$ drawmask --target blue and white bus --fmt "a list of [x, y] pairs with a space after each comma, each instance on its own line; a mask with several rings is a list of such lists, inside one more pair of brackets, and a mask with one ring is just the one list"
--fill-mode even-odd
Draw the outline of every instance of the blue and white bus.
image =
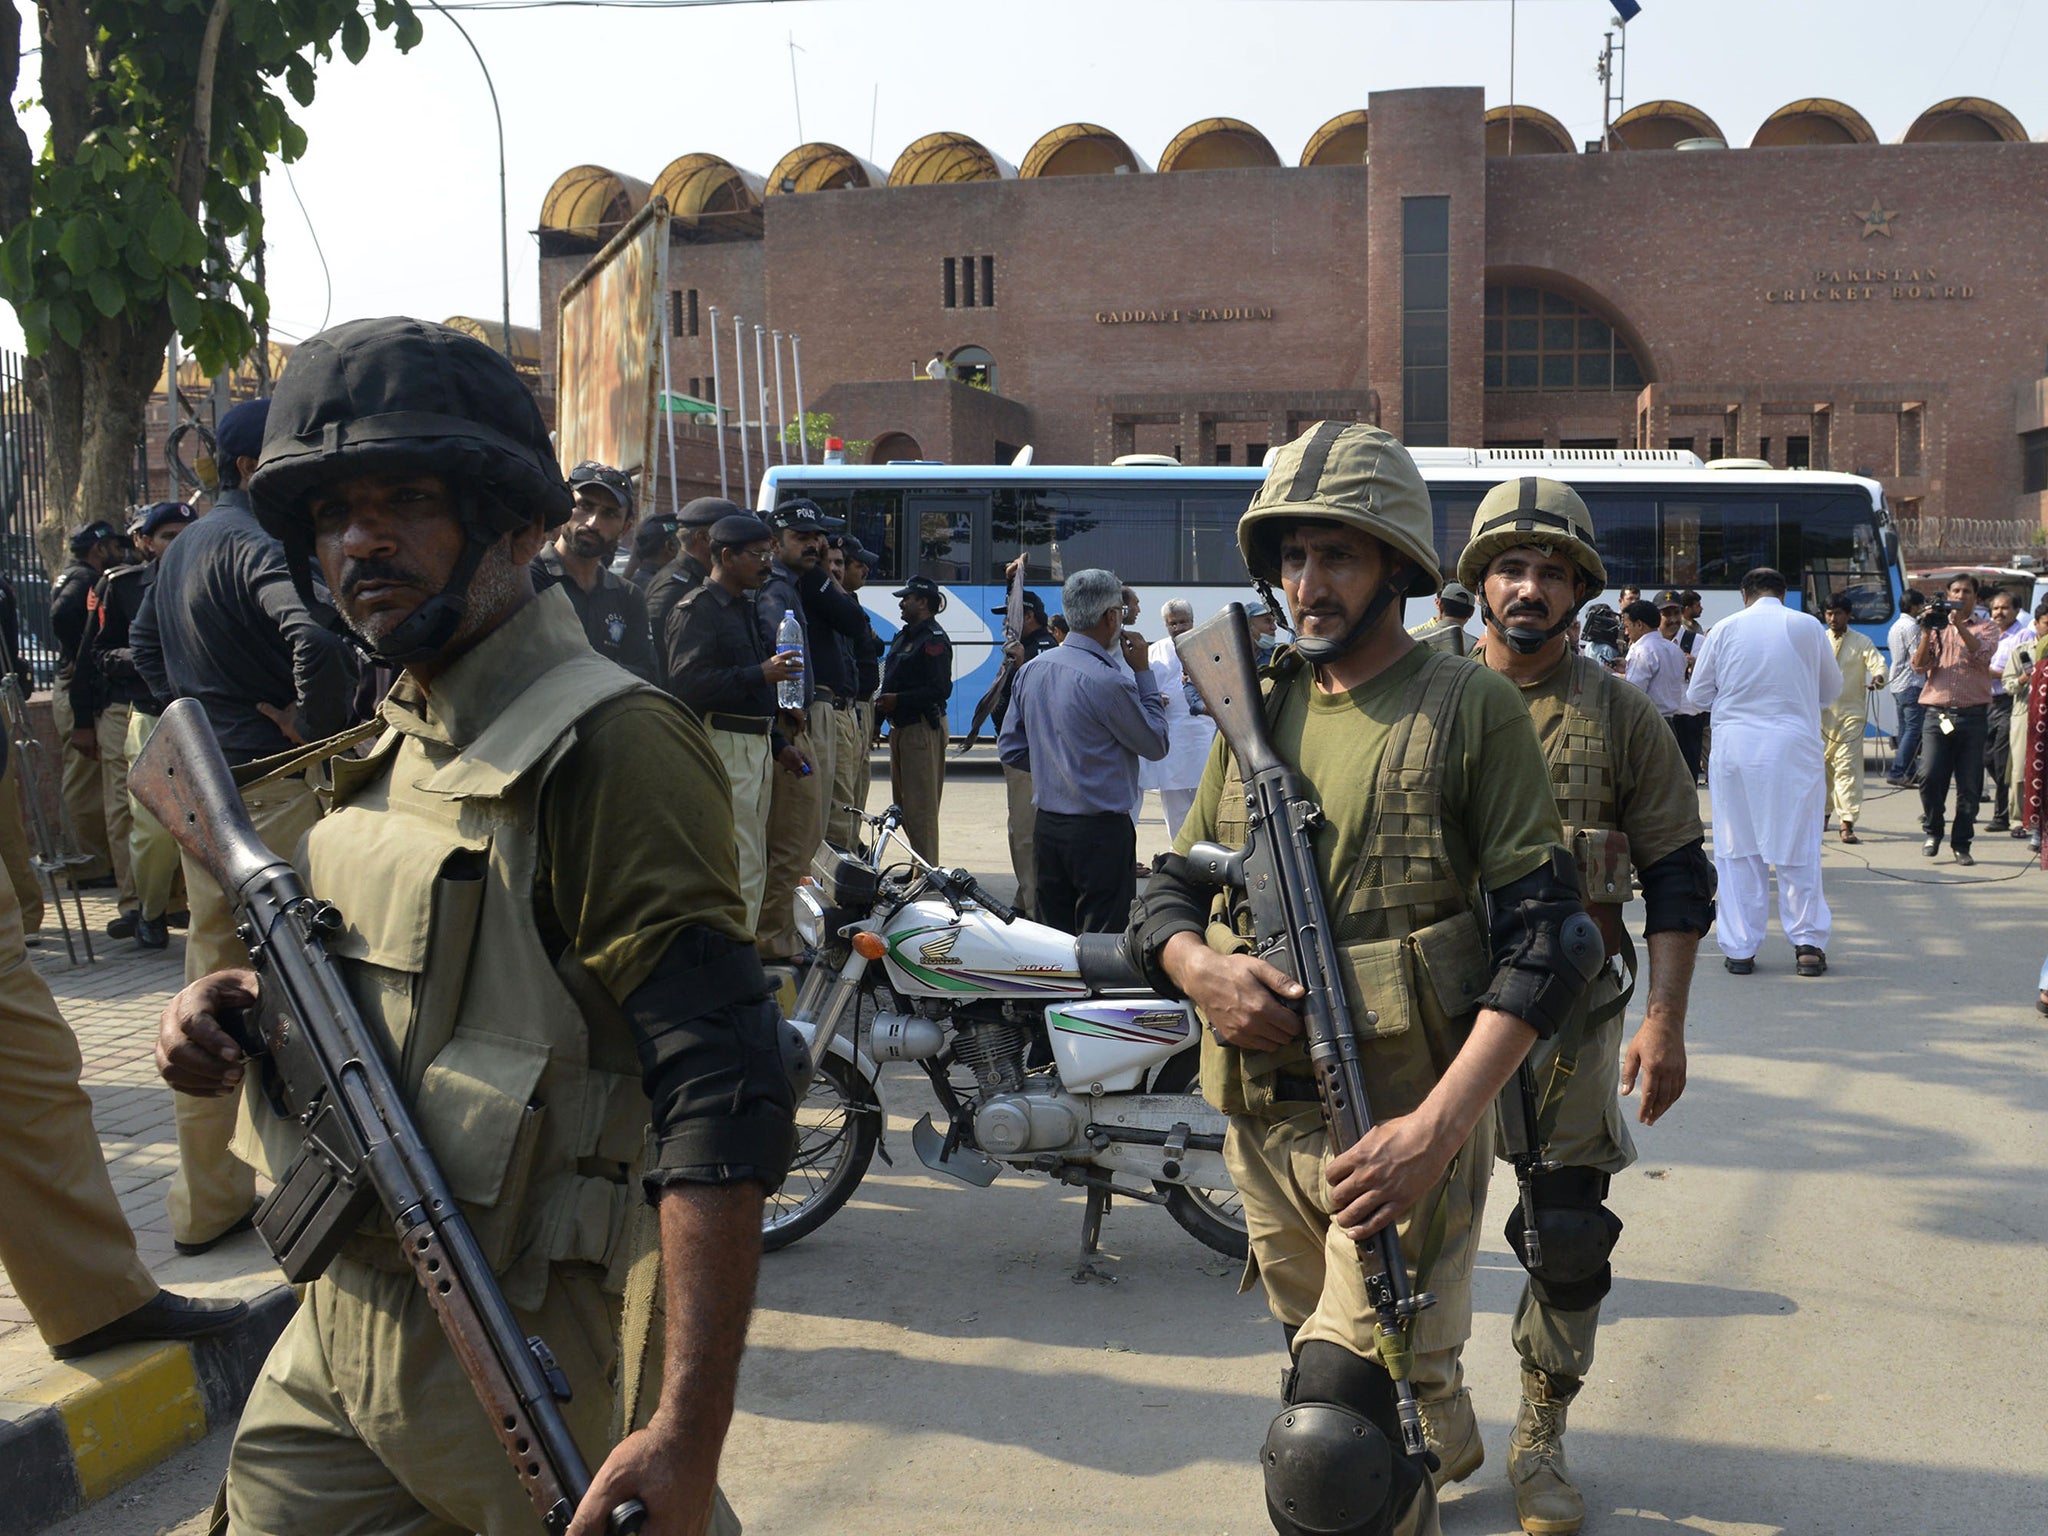
[[[861, 596], [884, 638], [899, 626], [893, 589], [912, 573], [937, 579], [950, 599], [941, 620], [956, 648], [950, 728], [964, 735], [975, 704], [999, 669], [1005, 567], [1020, 551], [1030, 554], [1029, 583], [1056, 613], [1064, 576], [1091, 566], [1112, 569], [1139, 592], [1143, 609], [1137, 628], [1157, 639], [1159, 604], [1176, 595], [1192, 601], [1198, 621], [1251, 592], [1237, 547], [1236, 524], [1264, 476], [1258, 467], [1185, 467], [1168, 460], [1146, 459], [1105, 466], [956, 466], [930, 463], [772, 467], [759, 488], [760, 510], [801, 495], [841, 518], [880, 562]], [[1617, 606], [1621, 587], [1698, 589], [1708, 625], [1740, 608], [1740, 576], [1757, 566], [1776, 566], [1794, 584], [1787, 602], [1814, 612], [1837, 590], [1852, 597], [1855, 625], [1882, 648], [1903, 591], [1896, 538], [1877, 482], [1825, 471], [1781, 471], [1752, 460], [1703, 461], [1683, 450], [1422, 449], [1412, 450], [1432, 493], [1436, 544], [1448, 572], [1469, 531], [1473, 511], [1489, 487], [1532, 472], [1566, 480], [1582, 494], [1593, 514], [1611, 585], [1600, 599]], [[1434, 614], [1428, 601], [1410, 601], [1406, 621], [1417, 624]]]

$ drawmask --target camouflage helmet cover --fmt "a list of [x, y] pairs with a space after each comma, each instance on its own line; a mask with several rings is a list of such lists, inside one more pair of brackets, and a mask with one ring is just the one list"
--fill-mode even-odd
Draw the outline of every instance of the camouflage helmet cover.
[[1480, 502], [1474, 514], [1470, 538], [1457, 560], [1456, 580], [1476, 592], [1482, 588], [1487, 569], [1498, 555], [1512, 548], [1527, 546], [1551, 548], [1579, 567], [1596, 592], [1607, 587], [1607, 572], [1597, 549], [1593, 520], [1583, 500], [1571, 487], [1549, 478], [1526, 476], [1494, 486]]
[[1279, 580], [1278, 531], [1302, 519], [1324, 520], [1354, 527], [1381, 541], [1416, 567], [1405, 594], [1428, 597], [1441, 587], [1442, 574], [1433, 539], [1433, 516], [1430, 495], [1410, 454], [1394, 436], [1366, 424], [1324, 421], [1276, 451], [1265, 480], [1238, 525], [1239, 549], [1252, 576], [1268, 581]]

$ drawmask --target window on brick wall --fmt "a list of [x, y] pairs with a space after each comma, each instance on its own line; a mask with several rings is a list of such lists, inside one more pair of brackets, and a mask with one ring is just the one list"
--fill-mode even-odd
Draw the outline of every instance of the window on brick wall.
[[2022, 456], [2022, 490], [2028, 493], [2048, 492], [2048, 428], [2021, 434]]
[[1785, 468], [1790, 469], [1803, 469], [1811, 467], [1811, 438], [1807, 435], [1788, 435], [1785, 441]]
[[1922, 472], [1922, 457], [1924, 430], [1924, 411], [1917, 405], [1905, 405], [1899, 412], [1897, 429], [1896, 474], [1903, 477], [1919, 476]]
[[1448, 359], [1449, 197], [1420, 196], [1403, 198], [1402, 336], [1403, 368], [1402, 440], [1413, 446], [1439, 446], [1449, 444]]
[[944, 308], [991, 308], [995, 306], [995, 258], [991, 255], [962, 256], [942, 258], [942, 302]]
[[1720, 436], [1711, 436], [1709, 440], [1707, 457], [1709, 461], [1725, 457], [1725, 439]]
[[1690, 435], [1683, 436], [1672, 436], [1667, 439], [1667, 448], [1679, 451], [1692, 452], [1696, 450], [1696, 439]]
[[698, 290], [693, 288], [686, 291], [686, 305], [687, 334], [692, 337], [700, 335], [700, 311]]
[[1637, 357], [1608, 317], [1564, 295], [1527, 285], [1493, 285], [1485, 292], [1483, 383], [1487, 391], [1639, 390], [1645, 378]]

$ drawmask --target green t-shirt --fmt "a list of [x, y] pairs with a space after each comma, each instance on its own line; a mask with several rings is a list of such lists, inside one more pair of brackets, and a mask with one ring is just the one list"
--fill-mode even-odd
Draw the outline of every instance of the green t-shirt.
[[[1630, 858], [1638, 872], [1704, 835], [1696, 788], [1672, 730], [1644, 691], [1610, 675], [1602, 678], [1613, 697], [1609, 709], [1615, 739], [1609, 743], [1615, 777], [1619, 828], [1628, 838]], [[1569, 649], [1559, 664], [1541, 679], [1518, 688], [1545, 748], [1562, 728], [1571, 674]], [[1601, 701], [1590, 694], [1584, 707], [1597, 719]]]
[[[1447, 749], [1441, 796], [1445, 845], [1460, 885], [1497, 889], [1539, 868], [1563, 839], [1548, 771], [1527, 710], [1511, 682], [1479, 667], [1463, 693]], [[1332, 898], [1358, 860], [1370, 822], [1382, 761], [1414, 679], [1430, 653], [1418, 646], [1382, 673], [1348, 693], [1324, 694], [1304, 667], [1288, 679], [1272, 734], [1280, 756], [1296, 767], [1321, 803], [1325, 819], [1314, 840], [1325, 900]], [[1220, 735], [1174, 847], [1184, 856], [1195, 841], [1213, 839], [1228, 749]]]

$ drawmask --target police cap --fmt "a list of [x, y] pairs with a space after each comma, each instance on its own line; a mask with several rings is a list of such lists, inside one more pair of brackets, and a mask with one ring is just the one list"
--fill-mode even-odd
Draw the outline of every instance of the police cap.
[[821, 533], [844, 528], [844, 520], [827, 516], [816, 503], [805, 498], [794, 498], [779, 505], [768, 514], [767, 520], [776, 530], [806, 533]]
[[731, 501], [720, 497], [698, 497], [684, 505], [677, 517], [680, 525], [687, 528], [710, 528], [725, 517], [744, 514], [744, 509]]
[[106, 519], [99, 519], [88, 524], [68, 536], [68, 547], [73, 555], [81, 558], [99, 544], [108, 541], [127, 543], [127, 536]]
[[629, 515], [634, 511], [635, 500], [631, 476], [623, 470], [595, 461], [583, 461], [570, 470], [567, 481], [572, 491], [584, 485], [596, 485], [607, 491], [621, 508]]
[[734, 512], [718, 519], [710, 528], [710, 541], [714, 550], [738, 547], [771, 540], [774, 532], [760, 518], [744, 512]]
[[918, 596], [936, 608], [944, 602], [944, 595], [938, 583], [931, 578], [921, 575], [909, 577], [904, 586], [891, 594], [897, 597]]
[[[1023, 594], [1023, 606], [1043, 620], [1046, 612], [1042, 599], [1033, 591], [1026, 589]], [[988, 611], [994, 615], [1007, 615], [1009, 605], [1005, 602], [991, 607]]]
[[229, 462], [242, 457], [255, 458], [260, 457], [271, 400], [267, 397], [244, 402], [233, 407], [220, 418], [214, 436], [218, 459]]

